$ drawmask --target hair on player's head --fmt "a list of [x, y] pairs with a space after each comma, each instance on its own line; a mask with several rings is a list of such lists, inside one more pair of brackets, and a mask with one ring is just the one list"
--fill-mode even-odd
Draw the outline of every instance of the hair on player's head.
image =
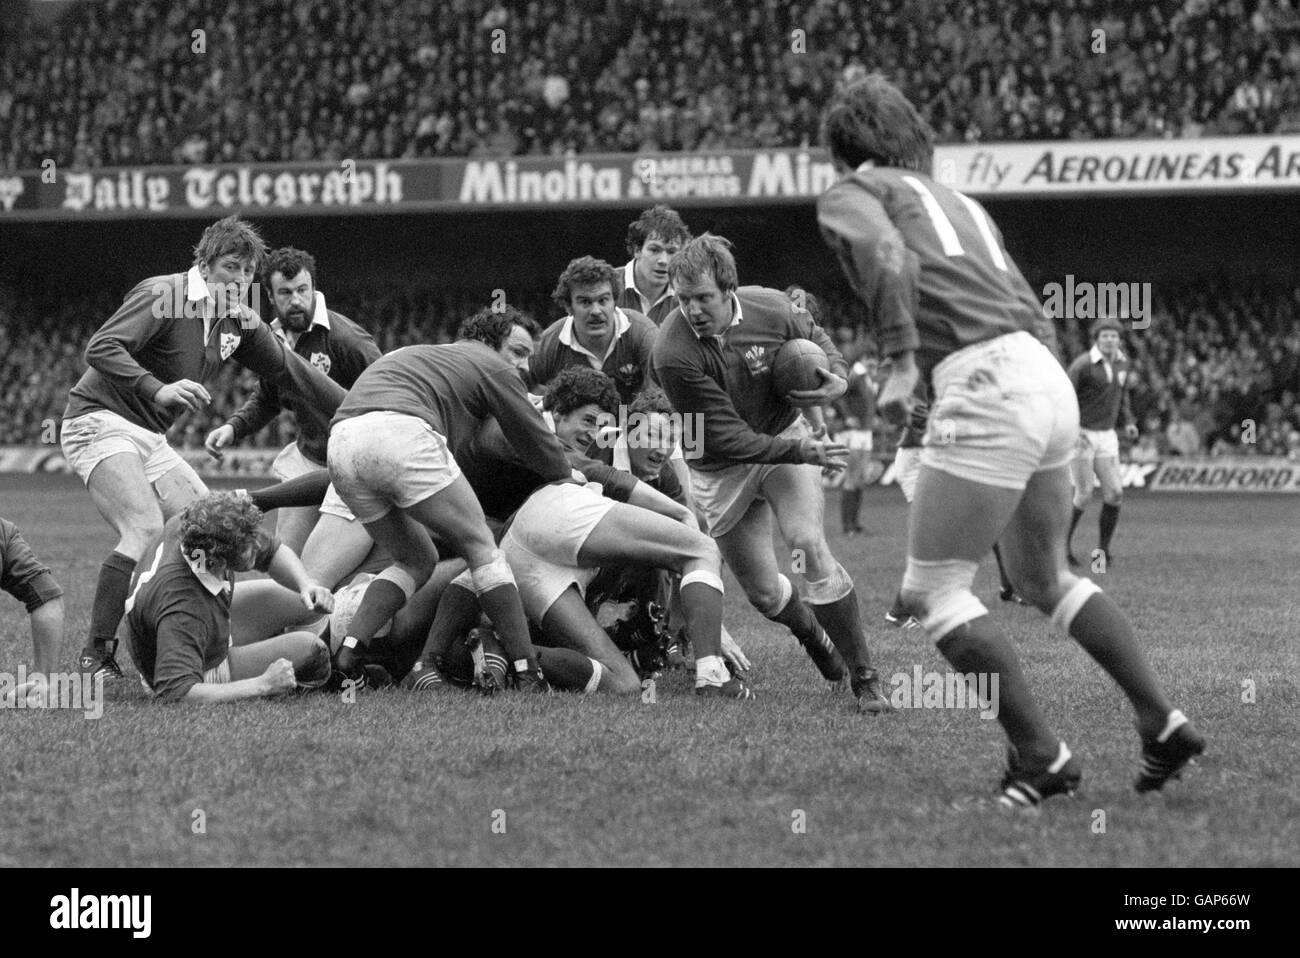
[[258, 269], [267, 251], [266, 243], [254, 226], [236, 215], [231, 215], [212, 224], [206, 228], [194, 250], [194, 264], [210, 266], [222, 257], [233, 254], [252, 263], [254, 270]]
[[564, 416], [586, 405], [595, 405], [604, 412], [616, 415], [619, 403], [619, 397], [613, 380], [604, 373], [586, 366], [571, 366], [563, 369], [550, 381], [543, 399], [543, 409], [557, 415]]
[[934, 132], [903, 93], [877, 72], [838, 89], [822, 117], [822, 139], [834, 158], [853, 170], [868, 160], [879, 166], [908, 169], [929, 174], [932, 166]]
[[236, 492], [219, 492], [206, 495], [192, 502], [182, 513], [180, 523], [181, 546], [185, 555], [191, 557], [199, 550], [210, 560], [218, 560], [228, 565], [238, 559], [256, 535], [263, 515], [249, 497]]
[[820, 326], [824, 326], [822, 308], [819, 300], [811, 293], [796, 284], [786, 288], [785, 293], [796, 305], [810, 314], [814, 322]]
[[738, 274], [735, 260], [731, 251], [732, 245], [726, 238], [707, 232], [687, 242], [669, 262], [668, 270], [670, 281], [674, 287], [689, 286], [699, 281], [705, 276], [711, 276], [723, 293], [736, 289], [738, 285]]
[[263, 269], [263, 280], [269, 288], [272, 284], [272, 276], [276, 273], [280, 273], [285, 281], [291, 280], [305, 270], [311, 278], [313, 289], [317, 286], [317, 269], [315, 260], [310, 254], [292, 247], [281, 247], [268, 254]]
[[617, 287], [617, 273], [613, 267], [603, 260], [596, 259], [590, 256], [584, 256], [570, 261], [560, 276], [556, 287], [552, 295], [554, 302], [566, 311], [570, 310], [572, 294], [575, 288], [596, 286], [602, 283], [608, 283], [612, 294]]
[[673, 407], [666, 394], [660, 387], [651, 384], [646, 386], [638, 393], [634, 397], [629, 407], [629, 415], [639, 413], [646, 416], [656, 413], [671, 415], [674, 411]]
[[507, 305], [501, 308], [490, 307], [480, 310], [462, 322], [457, 333], [457, 340], [473, 340], [481, 342], [496, 351], [500, 349], [510, 335], [513, 328], [519, 326], [525, 329], [534, 340], [541, 334], [541, 327], [530, 315], [514, 307]]
[[680, 246], [690, 241], [691, 232], [677, 212], [664, 204], [659, 204], [642, 212], [638, 218], [629, 225], [626, 242], [628, 254], [635, 258], [646, 242], [653, 236], [657, 236], [666, 243], [674, 243]]

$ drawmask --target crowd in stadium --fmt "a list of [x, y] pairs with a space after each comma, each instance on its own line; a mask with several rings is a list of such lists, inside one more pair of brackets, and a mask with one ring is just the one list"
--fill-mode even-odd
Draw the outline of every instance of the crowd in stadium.
[[827, 0], [632, 3], [627, 0], [450, 0], [392, 0], [361, 6], [337, 0], [233, 0], [218, 17], [200, 0], [79, 4], [51, 26], [27, 22], [0, 43], [0, 168], [39, 168], [45, 159], [77, 166], [679, 150], [803, 145], [815, 142], [817, 115], [836, 83], [874, 69], [896, 78], [945, 141], [1230, 135], [1300, 130], [1300, 18], [1291, 0], [1157, 0], [1143, 5], [1099, 0], [874, 0], [870, 4]]
[[[1300, 458], [1300, 294], [1286, 286], [1244, 283], [1195, 285], [1165, 291], [1157, 298], [1149, 329], [1132, 331], [1123, 338], [1135, 366], [1130, 392], [1133, 414], [1143, 434], [1128, 455], [1135, 460], [1194, 454], [1259, 454]], [[0, 284], [0, 405], [12, 412], [0, 424], [0, 445], [37, 444], [52, 435], [46, 425], [60, 420], [68, 391], [85, 368], [81, 352], [88, 337], [119, 305], [107, 292], [53, 306], [18, 296]], [[384, 352], [417, 342], [449, 342], [460, 319], [483, 305], [464, 294], [361, 287], [331, 291], [330, 306], [367, 326]], [[184, 416], [171, 439], [193, 449], [241, 403], [253, 386], [254, 378], [227, 365], [211, 390], [214, 399], [209, 414]], [[292, 417], [285, 415], [243, 445], [269, 448], [284, 445], [293, 435]], [[1062, 352], [1067, 361], [1085, 350], [1086, 322], [1060, 322]], [[556, 315], [542, 296], [534, 304], [521, 295], [510, 301], [523, 303], [546, 322]], [[893, 431], [882, 422], [877, 424], [882, 455], [892, 447]], [[830, 323], [845, 312], [829, 297]]]

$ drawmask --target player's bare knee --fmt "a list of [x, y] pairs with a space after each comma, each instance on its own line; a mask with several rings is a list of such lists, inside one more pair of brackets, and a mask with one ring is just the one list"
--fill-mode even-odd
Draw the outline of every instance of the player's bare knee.
[[920, 621], [927, 634], [936, 641], [946, 636], [965, 623], [986, 614], [987, 610], [973, 594], [972, 587], [978, 564], [972, 561], [956, 559], [925, 561], [909, 557], [900, 594], [909, 609]]
[[833, 573], [837, 565], [823, 534], [818, 530], [802, 530], [790, 538], [789, 544], [792, 554], [792, 562], [797, 562], [803, 566], [804, 573], [808, 579], [821, 579]]
[[1032, 605], [1049, 614], [1059, 600], [1062, 590], [1061, 573], [1051, 568], [1027, 568], [1017, 569], [1013, 577], [1018, 594]]
[[1119, 487], [1108, 489], [1103, 489], [1103, 501], [1106, 505], [1115, 506], [1119, 506], [1123, 498], [1123, 490]]

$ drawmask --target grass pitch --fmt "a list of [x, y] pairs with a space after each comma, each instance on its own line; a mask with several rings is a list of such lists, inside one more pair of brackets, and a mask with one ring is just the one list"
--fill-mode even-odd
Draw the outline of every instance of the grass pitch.
[[[989, 799], [1004, 762], [1001, 728], [972, 710], [913, 709], [882, 720], [857, 716], [847, 693], [831, 696], [792, 639], [749, 609], [730, 580], [726, 621], [753, 661], [758, 702], [697, 702], [685, 674], [661, 679], [652, 702], [604, 697], [364, 694], [351, 706], [325, 694], [209, 707], [150, 704], [134, 680], [110, 686], [103, 717], [91, 722], [75, 711], [1, 711], [0, 866], [297, 865], [862, 865], [1227, 866], [1300, 864], [1300, 814], [1295, 757], [1300, 728], [1296, 637], [1297, 503], [1291, 498], [1135, 495], [1127, 498], [1116, 540], [1117, 566], [1101, 583], [1132, 618], [1173, 697], [1210, 737], [1202, 765], [1155, 797], [1132, 792], [1138, 747], [1126, 701], [1091, 660], [1036, 612], [999, 603], [992, 560], [983, 567], [976, 588], [1013, 637], [1047, 713], [1084, 765], [1084, 787], [1073, 801], [1054, 800], [1039, 814], [1007, 816]], [[0, 477], [0, 513], [16, 523], [65, 588], [68, 615], [62, 662], [71, 664], [87, 628], [95, 576], [114, 539], [77, 482], [67, 477]], [[882, 675], [946, 669], [935, 648], [917, 633], [885, 629], [880, 618], [901, 577], [906, 509], [896, 488], [872, 490], [864, 507], [865, 537], [831, 539], [836, 553], [856, 578]], [[11, 672], [31, 654], [23, 609], [5, 596], [0, 617], [0, 667]], [[1095, 543], [1095, 506], [1075, 540], [1084, 553]]]

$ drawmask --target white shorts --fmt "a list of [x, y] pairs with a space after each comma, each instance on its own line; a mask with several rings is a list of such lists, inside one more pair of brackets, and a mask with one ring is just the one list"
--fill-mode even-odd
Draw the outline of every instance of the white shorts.
[[408, 508], [449, 486], [462, 474], [443, 437], [421, 418], [389, 411], [377, 411], [340, 422], [332, 428], [328, 449], [330, 477], [339, 497], [359, 520], [366, 523], [381, 519], [395, 507]]
[[1095, 458], [1119, 458], [1119, 444], [1116, 429], [1101, 430], [1080, 429], [1079, 439], [1076, 448], [1075, 458], [1085, 462], [1090, 469]]
[[846, 467], [842, 474], [842, 487], [846, 489], [860, 489], [870, 485], [874, 478], [871, 454], [873, 447], [873, 436], [870, 430], [862, 429], [846, 429], [837, 434], [835, 439], [848, 447], [849, 451]]
[[1074, 458], [1079, 428], [1078, 400], [1067, 375], [1051, 352], [1029, 332], [1021, 331], [964, 348], [944, 359], [932, 372], [934, 398], [920, 462], [926, 466], [984, 485], [1023, 490], [1034, 473], [1065, 466]]
[[271, 465], [271, 471], [274, 476], [281, 481], [287, 481], [315, 471], [324, 468], [324, 464], [315, 463], [304, 455], [296, 442], [292, 442], [283, 448]]
[[500, 545], [515, 578], [526, 614], [539, 624], [550, 606], [573, 584], [582, 595], [598, 571], [598, 567], [580, 567], [578, 557], [581, 548], [595, 527], [613, 507], [614, 502], [589, 487], [571, 483], [543, 486], [534, 493], [520, 509]]
[[909, 447], [897, 448], [894, 463], [894, 476], [906, 500], [910, 504], [914, 500], [921, 462], [921, 447]]
[[[227, 657], [215, 667], [204, 672], [201, 684], [228, 684], [232, 681], [229, 658]], [[142, 675], [138, 675], [139, 681], [145, 692], [152, 697], [157, 694]]]
[[165, 436], [134, 424], [118, 414], [105, 410], [100, 410], [63, 421], [61, 431], [61, 444], [65, 460], [79, 478], [86, 484], [96, 466], [106, 458], [123, 453], [135, 453], [142, 462], [147, 481], [154, 483], [178, 466], [190, 468], [176, 451], [168, 444]]
[[[817, 475], [816, 484], [820, 488], [820, 470], [819, 466], [803, 464], [738, 463], [716, 471], [704, 472], [697, 470], [691, 470], [691, 488], [697, 513], [704, 522], [706, 532], [715, 539], [734, 529], [754, 502], [762, 499], [761, 488], [766, 479], [776, 470], [799, 469], [811, 470]], [[789, 426], [778, 434], [779, 438], [801, 439], [811, 437], [811, 427], [801, 415]]]

